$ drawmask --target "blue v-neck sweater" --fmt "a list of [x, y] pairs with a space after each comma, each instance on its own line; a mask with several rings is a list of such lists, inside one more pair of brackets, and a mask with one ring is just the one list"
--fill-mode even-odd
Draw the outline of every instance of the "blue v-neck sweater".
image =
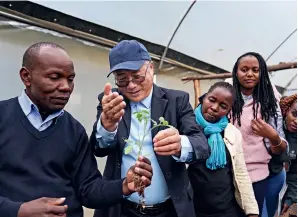
[[97, 168], [97, 163], [88, 144], [88, 138], [83, 126], [68, 113], [66, 112], [53, 124], [44, 131], [39, 131], [35, 128], [31, 124], [23, 112], [16, 97], [15, 98], [0, 102], [0, 217], [17, 217], [17, 213], [22, 203], [43, 197], [56, 197], [54, 198], [66, 197], [65, 203], [68, 207], [67, 217], [83, 217], [83, 211], [82, 206], [93, 208], [100, 208], [121, 202], [122, 196], [122, 180], [110, 181], [103, 180], [101, 175]]

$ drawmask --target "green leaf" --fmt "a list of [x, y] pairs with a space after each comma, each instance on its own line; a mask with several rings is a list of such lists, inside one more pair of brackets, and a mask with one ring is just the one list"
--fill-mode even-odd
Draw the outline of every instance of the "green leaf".
[[167, 126], [169, 124], [168, 121], [164, 120], [166, 121], [163, 121], [163, 124]]
[[150, 113], [149, 111], [144, 109], [145, 110], [143, 110], [136, 112], [133, 113], [134, 115], [140, 123], [144, 120], [144, 121], [148, 121], [150, 118]]
[[136, 116], [139, 120], [140, 119], [142, 118], [142, 114], [141, 113], [137, 113]]
[[151, 113], [147, 110], [145, 109], [140, 111], [143, 113], [149, 115]]
[[128, 145], [124, 150], [124, 153], [127, 154], [131, 153], [133, 150], [133, 146], [132, 145]]
[[160, 117], [159, 120], [161, 123], [165, 121], [164, 117]]
[[140, 123], [142, 120], [142, 114], [141, 113], [137, 113], [136, 117]]

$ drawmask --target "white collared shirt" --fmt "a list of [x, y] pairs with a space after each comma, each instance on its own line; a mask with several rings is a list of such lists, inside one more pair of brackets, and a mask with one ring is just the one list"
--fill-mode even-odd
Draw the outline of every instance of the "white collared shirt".
[[18, 98], [19, 103], [24, 113], [30, 122], [37, 130], [41, 131], [45, 130], [53, 123], [54, 119], [55, 119], [63, 115], [64, 111], [65, 110], [60, 110], [54, 113], [49, 115], [45, 120], [42, 120], [42, 118], [39, 112], [39, 110], [37, 106], [33, 103], [26, 93], [24, 89], [23, 91], [19, 97]]

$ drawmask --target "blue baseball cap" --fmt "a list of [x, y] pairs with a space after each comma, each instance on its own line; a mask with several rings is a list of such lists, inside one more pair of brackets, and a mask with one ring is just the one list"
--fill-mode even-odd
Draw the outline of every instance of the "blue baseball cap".
[[136, 71], [138, 70], [144, 65], [145, 61], [151, 61], [151, 58], [147, 50], [144, 45], [140, 43], [135, 40], [124, 40], [120, 42], [116, 45], [116, 46], [112, 48], [109, 54], [110, 70], [110, 71], [107, 77], [109, 77], [111, 73], [115, 72], [117, 70], [131, 70]]

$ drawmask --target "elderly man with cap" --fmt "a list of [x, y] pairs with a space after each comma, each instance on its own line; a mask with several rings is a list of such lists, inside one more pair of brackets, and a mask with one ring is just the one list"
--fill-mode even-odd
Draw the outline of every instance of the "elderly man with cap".
[[139, 205], [140, 199], [139, 195], [134, 193], [127, 197], [123, 197], [122, 203], [116, 206], [108, 207], [104, 210], [96, 210], [95, 217], [129, 217], [133, 216], [180, 217], [195, 217], [191, 191], [185, 164], [195, 160], [203, 160], [209, 158], [209, 149], [206, 138], [196, 123], [192, 107], [189, 103], [189, 95], [182, 91], [166, 89], [153, 84], [154, 71], [150, 56], [144, 45], [134, 40], [130, 41], [124, 40], [116, 45], [110, 52], [109, 56], [110, 66], [110, 74], [114, 75], [117, 88], [113, 89], [110, 84], [106, 84], [103, 92], [98, 96], [99, 104], [97, 108], [98, 112], [90, 142], [96, 156], [101, 157], [108, 156], [104, 173], [106, 179], [112, 180], [124, 177], [127, 171], [136, 160], [138, 147], [134, 145], [133, 152], [124, 155], [124, 149], [127, 145], [124, 139], [135, 141], [145, 132], [150, 131], [151, 126], [150, 122], [145, 126], [137, 120], [133, 113], [145, 109], [149, 112], [151, 119], [158, 121], [161, 116], [176, 128], [167, 128], [161, 127], [153, 129], [144, 139], [143, 152], [150, 160], [154, 172], [152, 179], [151, 186], [145, 189], [144, 206]]

